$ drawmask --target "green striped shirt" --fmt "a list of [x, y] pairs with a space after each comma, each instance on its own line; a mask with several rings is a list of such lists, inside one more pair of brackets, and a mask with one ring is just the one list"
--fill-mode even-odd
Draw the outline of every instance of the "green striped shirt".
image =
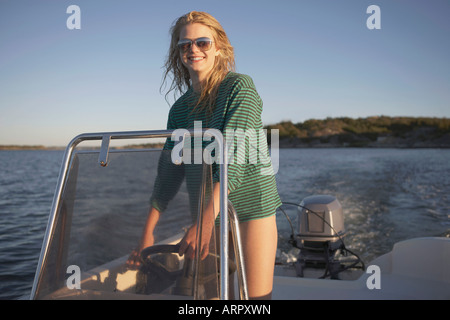
[[[267, 141], [262, 131], [261, 113], [263, 104], [251, 78], [246, 75], [230, 72], [221, 83], [213, 112], [209, 114], [205, 111], [192, 111], [199, 98], [199, 94], [190, 89], [175, 102], [170, 110], [166, 129], [194, 129], [194, 121], [200, 121], [203, 129], [210, 128], [219, 129], [230, 146], [228, 152], [233, 156], [229, 156], [228, 178], [229, 199], [233, 204], [241, 222], [266, 217], [274, 214], [281, 201], [278, 194], [267, 145]], [[192, 181], [200, 181], [193, 176], [201, 176], [201, 171], [196, 164], [187, 164], [179, 165], [169, 164], [171, 155], [165, 154], [160, 160], [158, 168], [158, 175], [151, 201], [158, 210], [163, 211], [178, 189], [181, 182], [185, 177], [189, 187], [189, 180], [193, 190], [199, 190]], [[220, 178], [219, 165], [213, 164], [212, 168], [213, 182], [218, 182]], [[172, 150], [175, 142], [168, 138], [163, 150]], [[192, 192], [191, 205], [195, 198], [198, 192]]]

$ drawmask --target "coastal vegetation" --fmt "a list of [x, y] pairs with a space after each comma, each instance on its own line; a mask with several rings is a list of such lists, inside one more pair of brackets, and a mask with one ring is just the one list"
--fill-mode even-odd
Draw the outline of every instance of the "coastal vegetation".
[[57, 148], [52, 148], [46, 147], [42, 145], [0, 145], [0, 150], [44, 150], [55, 149]]
[[444, 118], [375, 116], [371, 117], [354, 119], [349, 117], [329, 118], [322, 120], [311, 119], [303, 122], [295, 123], [287, 121], [265, 126], [266, 129], [279, 129], [280, 147], [439, 147], [450, 147], [450, 119]]
[[[284, 121], [274, 124], [265, 126], [265, 129], [279, 129], [279, 147], [353, 147], [420, 148], [450, 148], [450, 119], [446, 118], [418, 117], [400, 117], [374, 116], [365, 118], [354, 118], [344, 117], [320, 119], [312, 119], [301, 122]], [[0, 145], [0, 150], [47, 150], [64, 149], [64, 147], [48, 147], [41, 145], [30, 146], [24, 145]], [[152, 144], [130, 145], [121, 148], [150, 148], [161, 147], [161, 144]]]

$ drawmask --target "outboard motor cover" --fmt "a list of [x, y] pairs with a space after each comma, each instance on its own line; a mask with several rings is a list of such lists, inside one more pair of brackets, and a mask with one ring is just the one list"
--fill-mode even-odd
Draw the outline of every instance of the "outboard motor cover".
[[299, 207], [298, 211], [298, 238], [302, 241], [320, 242], [335, 241], [344, 236], [345, 232], [343, 212], [342, 207], [338, 200], [334, 196], [326, 195], [315, 195], [304, 198]]

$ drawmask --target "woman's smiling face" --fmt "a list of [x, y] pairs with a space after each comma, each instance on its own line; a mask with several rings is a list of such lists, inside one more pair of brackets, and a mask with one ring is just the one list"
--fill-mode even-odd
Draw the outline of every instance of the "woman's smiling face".
[[[204, 80], [209, 74], [213, 68], [216, 56], [220, 53], [216, 47], [214, 42], [209, 50], [205, 51], [200, 50], [194, 42], [186, 51], [180, 50], [180, 54], [183, 65], [188, 69], [193, 84], [197, 82], [198, 83]], [[214, 37], [210, 28], [200, 23], [193, 23], [186, 25], [181, 29], [179, 40], [191, 40], [193, 41], [200, 38], [208, 38], [214, 41]]]

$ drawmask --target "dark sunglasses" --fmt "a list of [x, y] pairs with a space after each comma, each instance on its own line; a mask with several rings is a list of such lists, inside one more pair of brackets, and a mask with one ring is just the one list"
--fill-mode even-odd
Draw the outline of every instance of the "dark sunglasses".
[[194, 40], [187, 39], [183, 39], [178, 42], [177, 45], [180, 51], [185, 52], [186, 52], [191, 48], [193, 44], [195, 44], [197, 48], [203, 52], [211, 49], [213, 41], [210, 39], [206, 37], [202, 37]]

